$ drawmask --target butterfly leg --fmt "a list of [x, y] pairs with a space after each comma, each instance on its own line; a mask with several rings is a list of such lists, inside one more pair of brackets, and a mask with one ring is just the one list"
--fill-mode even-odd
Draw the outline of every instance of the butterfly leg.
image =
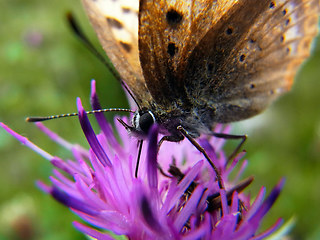
[[143, 140], [138, 140], [138, 144], [139, 146], [137, 159], [136, 164], [135, 174], [135, 178], [137, 178], [138, 174], [138, 170], [140, 161], [141, 153], [143, 144]]
[[[158, 144], [158, 153], [159, 151], [161, 146], [164, 141], [175, 142], [179, 142], [184, 139], [184, 135], [183, 137], [182, 135], [178, 133], [179, 134], [173, 135], [163, 136], [160, 140]], [[158, 169], [160, 170], [161, 174], [165, 176], [170, 178], [170, 176], [165, 173], [159, 164], [158, 165]], [[175, 166], [175, 159], [173, 159], [174, 163]]]
[[160, 148], [160, 147], [164, 141], [173, 142], [179, 142], [183, 140], [184, 138], [184, 136], [180, 134], [175, 134], [177, 135], [173, 135], [163, 136], [160, 140], [158, 144], [158, 152]]
[[236, 148], [231, 154], [228, 158], [227, 164], [228, 163], [235, 157], [246, 140], [247, 139], [247, 135], [236, 135], [220, 133], [212, 133], [212, 135], [218, 138], [229, 139], [242, 139], [241, 141]]
[[177, 127], [177, 130], [193, 144], [204, 156], [207, 160], [214, 170], [217, 177], [218, 182], [220, 189], [224, 189], [224, 186], [222, 178], [220, 172], [216, 166], [214, 164], [206, 152], [194, 138], [190, 136], [184, 128], [181, 125]]

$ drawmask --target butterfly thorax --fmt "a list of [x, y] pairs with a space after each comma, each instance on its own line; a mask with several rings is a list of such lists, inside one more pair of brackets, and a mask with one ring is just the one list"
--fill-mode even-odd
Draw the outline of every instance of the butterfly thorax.
[[166, 136], [172, 136], [177, 138], [175, 139], [181, 139], [181, 135], [177, 129], [178, 126], [182, 126], [192, 137], [199, 137], [203, 133], [209, 133], [214, 125], [214, 118], [212, 109], [208, 111], [203, 110], [203, 108], [194, 106], [187, 108], [184, 106], [179, 106], [179, 104], [171, 104], [176, 107], [168, 109], [158, 104], [156, 104], [142, 110], [137, 110], [134, 115], [132, 119], [133, 131], [138, 138], [142, 138], [146, 137], [151, 127], [154, 123], [158, 124], [160, 133]]

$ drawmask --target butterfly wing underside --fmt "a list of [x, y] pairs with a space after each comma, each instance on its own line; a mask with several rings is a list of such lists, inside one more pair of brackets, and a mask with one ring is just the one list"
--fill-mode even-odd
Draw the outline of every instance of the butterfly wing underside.
[[228, 9], [234, 5], [234, 1], [223, 1], [222, 5], [219, 1], [205, 0], [166, 1], [140, 0], [139, 13], [139, 44], [141, 65], [148, 88], [156, 102], [167, 106], [179, 99], [183, 98], [183, 91], [181, 91], [185, 84], [183, 74], [186, 69], [187, 62], [193, 50], [212, 25], [216, 24], [223, 15], [227, 13]]
[[311, 42], [317, 33], [319, 8], [319, 0], [264, 0], [256, 1], [253, 5], [251, 0], [229, 1], [212, 1], [206, 0], [164, 1], [140, 0], [139, 29], [139, 43], [141, 64], [147, 85], [153, 97], [160, 103], [168, 104], [176, 99], [187, 102], [190, 98], [194, 108], [199, 109], [198, 114], [209, 119], [207, 125], [217, 122], [229, 122], [245, 119], [262, 111], [277, 97], [290, 89], [296, 72], [299, 66], [309, 55]]
[[[291, 88], [296, 72], [303, 61], [309, 56], [312, 42], [318, 31], [318, 18], [320, 10], [320, 0], [296, 0], [268, 1], [264, 0], [256, 3], [251, 9], [247, 7], [250, 1], [240, 1], [221, 22], [212, 28], [201, 41], [191, 55], [187, 68], [185, 82], [189, 96], [198, 100], [198, 104], [208, 111], [214, 111], [214, 117], [216, 122], [228, 122], [240, 120], [253, 116], [265, 109], [271, 102]], [[202, 69], [204, 73], [198, 82], [194, 81], [194, 77], [201, 73], [198, 69]], [[203, 59], [197, 62], [197, 58]], [[193, 89], [201, 89], [194, 92]]]
[[133, 93], [138, 103], [145, 106], [151, 97], [148, 91], [143, 77], [139, 59], [138, 40], [138, 1], [131, 1], [119, 0], [115, 1], [111, 0], [83, 0], [83, 4], [89, 18], [107, 55], [116, 69], [119, 73], [122, 79]]

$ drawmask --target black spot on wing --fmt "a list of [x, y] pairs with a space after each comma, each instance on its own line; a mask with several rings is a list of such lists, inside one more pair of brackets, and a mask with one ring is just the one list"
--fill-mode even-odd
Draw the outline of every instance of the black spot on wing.
[[125, 51], [129, 53], [130, 51], [131, 53], [132, 47], [129, 43], [128, 43], [121, 41], [119, 42], [122, 47]]
[[166, 14], [166, 19], [169, 25], [174, 26], [172, 25], [176, 25], [178, 24], [182, 21], [183, 15], [174, 9], [170, 9]]
[[131, 11], [131, 9], [127, 7], [122, 7], [122, 12], [126, 14], [126, 13], [130, 13]]
[[170, 56], [173, 57], [176, 53], [178, 49], [175, 44], [176, 43], [172, 43], [172, 42], [168, 44], [168, 46], [167, 51]]
[[289, 47], [288, 48], [287, 46], [286, 51], [288, 55], [291, 51], [291, 48]]
[[276, 2], [272, 1], [269, 6], [270, 10], [271, 9], [275, 8], [275, 3]]
[[285, 36], [283, 34], [280, 38], [280, 42], [284, 42], [285, 38]]
[[227, 36], [228, 35], [231, 35], [233, 32], [233, 28], [232, 27], [228, 27], [226, 31]]
[[119, 29], [123, 28], [123, 24], [121, 22], [114, 18], [108, 17], [106, 19], [107, 21], [110, 25], [111, 26], [115, 28]]
[[246, 56], [243, 54], [239, 57], [239, 61], [242, 62], [245, 60]]
[[286, 15], [287, 13], [287, 9], [284, 9], [282, 12], [283, 15]]
[[285, 25], [288, 26], [291, 20], [289, 17], [285, 22]]

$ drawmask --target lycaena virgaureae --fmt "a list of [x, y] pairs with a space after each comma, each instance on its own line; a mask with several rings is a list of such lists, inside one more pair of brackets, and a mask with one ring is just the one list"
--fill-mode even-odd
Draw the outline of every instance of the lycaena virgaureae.
[[178, 142], [185, 137], [192, 139], [198, 137], [201, 133], [212, 134], [212, 127], [217, 123], [226, 123], [246, 119], [259, 113], [278, 97], [290, 89], [299, 66], [309, 56], [312, 39], [317, 35], [320, 0], [240, 0], [236, 1], [226, 0], [221, 1], [205, 0], [133, 0], [83, 0], [85, 8], [105, 51], [134, 97], [138, 107], [131, 126], [125, 125], [129, 130], [140, 136], [146, 135], [151, 125], [155, 122], [160, 126], [160, 130], [165, 136], [163, 140]]

